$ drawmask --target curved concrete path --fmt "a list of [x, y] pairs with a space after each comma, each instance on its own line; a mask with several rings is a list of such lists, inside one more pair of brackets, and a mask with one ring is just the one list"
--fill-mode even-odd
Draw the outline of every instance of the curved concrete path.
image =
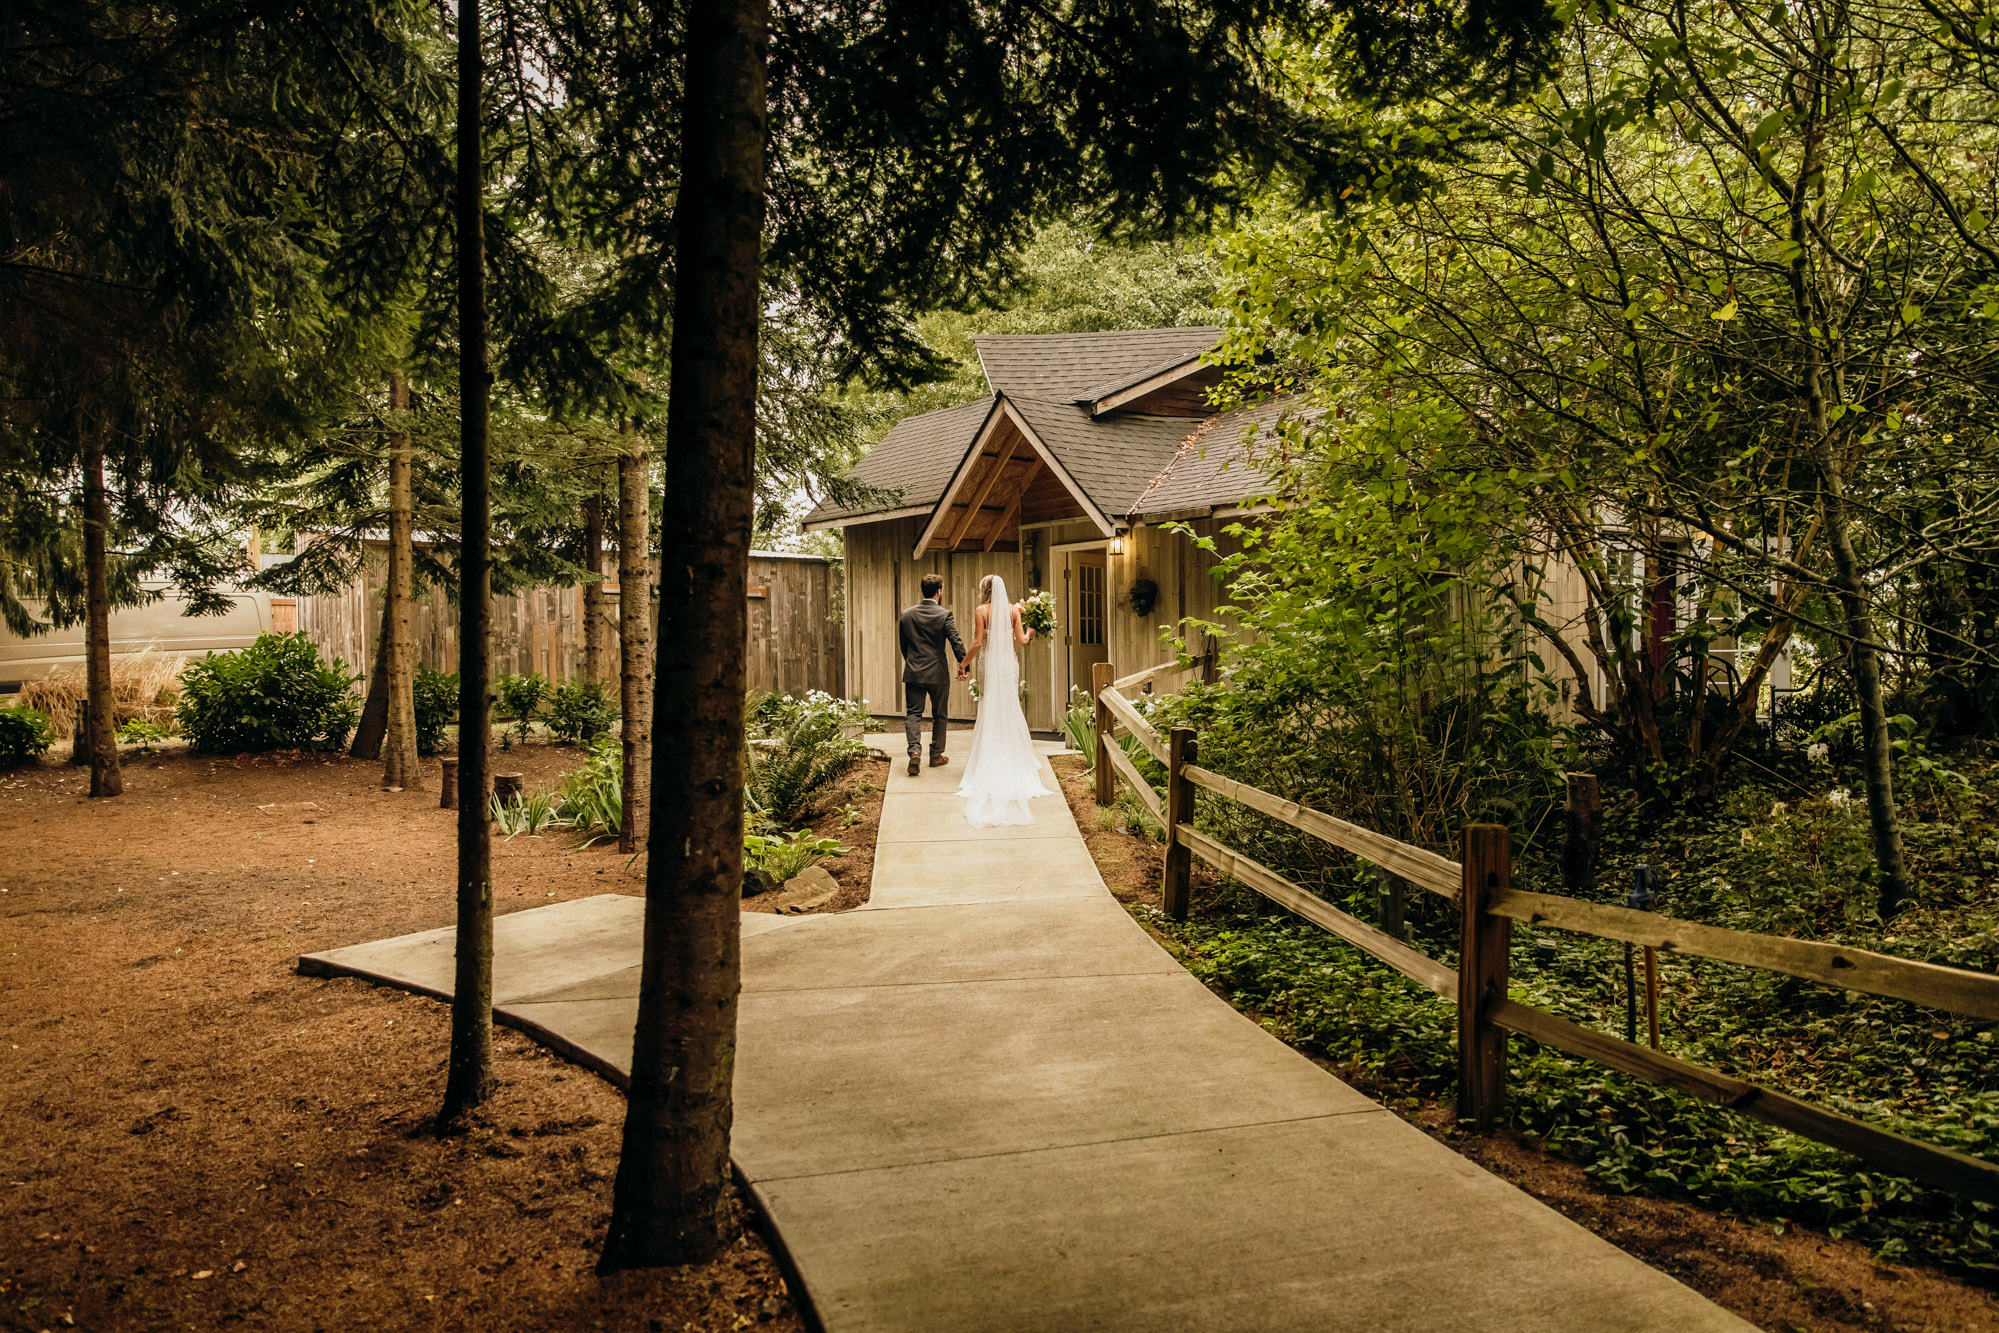
[[[973, 831], [953, 795], [957, 769], [910, 778], [896, 765], [883, 810], [871, 903], [849, 914], [792, 918], [745, 914], [734, 1158], [780, 1236], [815, 1317], [829, 1331], [1183, 1330], [1737, 1330], [1751, 1327], [1465, 1160], [1297, 1054], [1196, 983], [1108, 894], [1060, 795], [1036, 802], [1034, 826]], [[511, 914], [496, 925], [496, 1014], [617, 1080], [627, 1070], [637, 998], [640, 899], [609, 895]], [[448, 929], [306, 957], [301, 971], [360, 975], [440, 995], [449, 992], [452, 945]], [[900, 736], [874, 740], [897, 755]]]

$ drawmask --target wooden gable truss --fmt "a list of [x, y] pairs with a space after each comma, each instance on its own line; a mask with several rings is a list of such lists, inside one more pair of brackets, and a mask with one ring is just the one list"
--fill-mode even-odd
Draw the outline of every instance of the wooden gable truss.
[[1021, 525], [1087, 516], [1108, 536], [1112, 526], [1011, 407], [1002, 397], [931, 513], [913, 553], [919, 558], [934, 553], [970, 550], [1011, 553], [1019, 551]]

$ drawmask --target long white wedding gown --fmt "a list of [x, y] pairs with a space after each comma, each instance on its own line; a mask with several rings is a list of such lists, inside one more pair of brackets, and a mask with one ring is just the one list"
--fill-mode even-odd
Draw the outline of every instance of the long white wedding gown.
[[991, 586], [979, 704], [968, 759], [958, 794], [966, 800], [965, 817], [973, 828], [1034, 823], [1028, 802], [1033, 798], [1053, 794], [1042, 785], [1039, 762], [1019, 698], [1019, 666], [1011, 610], [1003, 580], [995, 576]]

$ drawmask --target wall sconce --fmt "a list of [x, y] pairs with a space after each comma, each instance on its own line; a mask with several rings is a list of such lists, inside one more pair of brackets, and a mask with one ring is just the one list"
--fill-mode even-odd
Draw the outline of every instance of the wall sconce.
[[1113, 536], [1110, 540], [1108, 549], [1110, 554], [1115, 555], [1122, 555], [1124, 551], [1124, 540], [1122, 536]]

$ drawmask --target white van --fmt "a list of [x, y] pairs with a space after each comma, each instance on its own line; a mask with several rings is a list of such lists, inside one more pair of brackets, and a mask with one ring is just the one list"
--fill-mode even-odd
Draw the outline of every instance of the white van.
[[[184, 616], [185, 602], [166, 581], [144, 581], [143, 588], [165, 594], [146, 605], [113, 610], [108, 624], [113, 657], [149, 649], [168, 655], [197, 659], [211, 651], [232, 651], [250, 646], [259, 635], [273, 629], [272, 598], [269, 593], [231, 588], [218, 589], [232, 604], [224, 615]], [[25, 681], [44, 678], [60, 667], [82, 669], [85, 652], [85, 627], [81, 624], [22, 639], [0, 622], [0, 695], [16, 693]]]

